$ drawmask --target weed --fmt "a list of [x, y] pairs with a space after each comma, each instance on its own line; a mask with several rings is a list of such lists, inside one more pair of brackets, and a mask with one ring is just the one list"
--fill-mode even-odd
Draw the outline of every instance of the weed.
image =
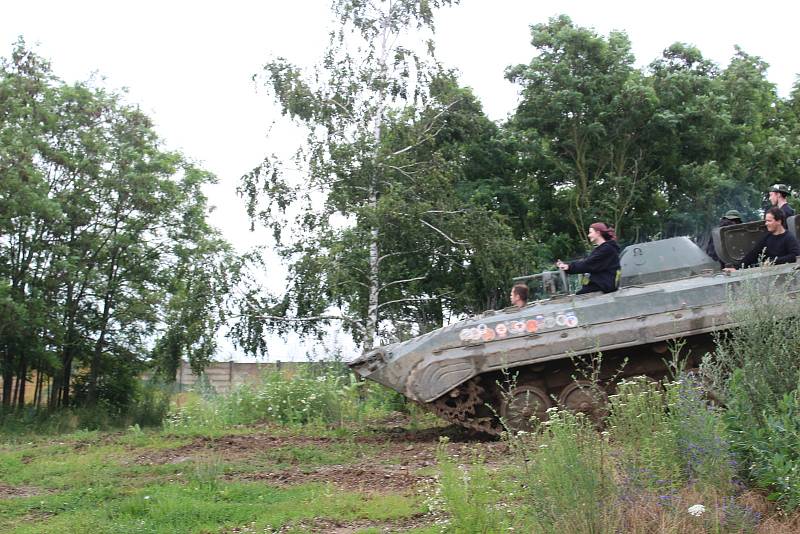
[[439, 500], [435, 499], [428, 505], [435, 508], [443, 505], [450, 514], [450, 520], [443, 523], [447, 531], [462, 534], [478, 534], [491, 533], [506, 530], [510, 524], [508, 514], [504, 514], [499, 505], [501, 494], [490, 474], [481, 456], [473, 456], [464, 463], [457, 463], [447, 452], [447, 438], [443, 438], [437, 450], [437, 457], [440, 469]]
[[525, 483], [537, 532], [614, 532], [619, 522], [616, 508], [612, 505], [616, 500], [616, 492], [610, 455], [609, 443], [606, 436], [598, 436], [591, 421], [584, 414], [551, 408], [540, 435], [524, 435], [516, 439], [530, 440], [529, 471], [525, 478]]

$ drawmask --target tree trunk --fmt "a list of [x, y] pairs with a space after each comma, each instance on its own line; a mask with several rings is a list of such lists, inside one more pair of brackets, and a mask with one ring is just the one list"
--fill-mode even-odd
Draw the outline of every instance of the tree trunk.
[[[380, 290], [379, 251], [378, 243], [379, 235], [379, 229], [374, 225], [370, 231], [369, 256], [369, 271], [368, 275], [369, 295], [365, 333], [364, 350], [370, 350], [379, 344], [378, 336], [379, 314], [379, 294]], [[381, 141], [383, 124], [383, 112], [385, 105], [385, 92], [380, 92], [378, 100], [378, 104], [373, 123], [373, 135], [376, 160], [378, 155], [377, 151]], [[385, 75], [387, 69], [386, 64], [389, 47], [388, 39], [390, 24], [389, 13], [381, 21], [382, 32], [379, 61], [381, 72]], [[369, 207], [376, 211], [378, 202], [379, 177], [375, 176], [370, 188], [368, 200]]]
[[70, 354], [64, 365], [62, 372], [62, 379], [60, 395], [60, 401], [59, 406], [65, 407], [69, 406], [70, 400], [70, 391], [71, 371], [73, 358], [70, 349]]
[[25, 402], [27, 369], [27, 362], [25, 356], [20, 356], [20, 365], [18, 371], [18, 376], [16, 398], [16, 405], [21, 408], [24, 406]]
[[36, 373], [36, 380], [34, 386], [34, 398], [33, 403], [36, 409], [39, 409], [41, 404], [41, 400], [43, 381], [43, 373], [40, 368]]
[[7, 346], [4, 351], [4, 356], [2, 369], [3, 375], [2, 406], [7, 407], [11, 406], [12, 388], [12, 384], [14, 375], [13, 370], [11, 352]]
[[[364, 347], [365, 350], [370, 350], [378, 344], [378, 337], [377, 333], [378, 325], [379, 281], [379, 272], [378, 229], [374, 226], [371, 230], [371, 240], [369, 246], [370, 250], [369, 261], [369, 291], [368, 314], [366, 322], [366, 329]], [[377, 196], [373, 193], [370, 200], [373, 205], [377, 203]]]
[[116, 250], [111, 259], [111, 264], [108, 275], [108, 285], [106, 289], [103, 306], [103, 313], [100, 325], [100, 332], [94, 348], [90, 365], [90, 373], [87, 396], [87, 401], [90, 406], [96, 405], [97, 399], [97, 384], [100, 372], [101, 359], [110, 316], [110, 312], [114, 296], [114, 292], [117, 268], [117, 252]]

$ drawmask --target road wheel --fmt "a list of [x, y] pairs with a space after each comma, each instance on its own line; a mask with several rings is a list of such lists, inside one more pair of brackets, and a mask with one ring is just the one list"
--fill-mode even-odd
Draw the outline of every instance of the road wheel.
[[580, 412], [585, 414], [596, 424], [600, 424], [608, 413], [608, 399], [606, 393], [595, 384], [586, 380], [576, 380], [566, 386], [561, 392], [559, 396], [559, 405], [574, 412]]
[[530, 431], [535, 423], [534, 417], [539, 421], [545, 421], [547, 417], [546, 410], [554, 405], [545, 391], [538, 387], [530, 385], [522, 385], [513, 388], [510, 392], [503, 393], [500, 408], [500, 414], [505, 425], [509, 430], [520, 431]]

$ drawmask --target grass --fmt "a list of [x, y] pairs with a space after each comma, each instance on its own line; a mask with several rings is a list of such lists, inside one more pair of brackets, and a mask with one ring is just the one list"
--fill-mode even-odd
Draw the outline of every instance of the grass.
[[[321, 476], [303, 478], [303, 474], [331, 466], [354, 465], [353, 474], [369, 463], [383, 470], [386, 459], [381, 443], [390, 440], [374, 418], [388, 415], [391, 409], [404, 404], [394, 395], [340, 375], [280, 377], [269, 373], [260, 383], [243, 386], [227, 397], [206, 392], [178, 396], [162, 429], [144, 429], [137, 425], [116, 431], [80, 430], [65, 432], [81, 422], [72, 413], [65, 414], [65, 421], [43, 418], [29, 429], [22, 423], [25, 417], [6, 417], [0, 439], [0, 532], [18, 533], [197, 532], [307, 532], [320, 522], [365, 524], [365, 532], [373, 525], [411, 520], [427, 513], [424, 497], [408, 488], [376, 488], [365, 492], [323, 481]], [[292, 473], [298, 478], [286, 485], [263, 474]], [[426, 426], [429, 419], [415, 416], [405, 420], [411, 427]], [[414, 530], [426, 532], [425, 525]]]
[[421, 506], [412, 499], [398, 495], [365, 497], [356, 493], [344, 493], [324, 484], [308, 484], [282, 489], [255, 483], [209, 483], [207, 472], [187, 483], [155, 484], [144, 487], [116, 489], [112, 486], [90, 487], [84, 490], [62, 492], [57, 495], [39, 496], [17, 500], [12, 507], [7, 507], [0, 516], [3, 532], [28, 533], [46, 533], [81, 532], [88, 533], [127, 532], [143, 532], [164, 533], [217, 531], [221, 528], [254, 523], [259, 528], [277, 528], [303, 519], [324, 518], [346, 520], [365, 518], [376, 520], [394, 519], [418, 513]]
[[[384, 492], [372, 494], [344, 490], [331, 484], [315, 482], [286, 486], [275, 486], [265, 482], [237, 480], [236, 476], [251, 459], [273, 471], [293, 466], [312, 469], [316, 466], [354, 463], [380, 452], [379, 447], [361, 443], [355, 446], [352, 435], [323, 446], [299, 443], [233, 454], [220, 447], [204, 447], [187, 438], [160, 431], [132, 431], [127, 433], [81, 433], [19, 444], [4, 444], [0, 454], [0, 486], [19, 487], [37, 493], [30, 496], [0, 498], [0, 531], [12, 533], [68, 533], [147, 532], [160, 533], [183, 532], [216, 532], [246, 525], [260, 532], [323, 519], [334, 521], [391, 521], [420, 515], [426, 511], [422, 496], [409, 492]], [[184, 450], [188, 460], [177, 463], [147, 462], [161, 454], [168, 454]], [[263, 428], [240, 429], [239, 436], [258, 445]], [[197, 448], [186, 450], [193, 443]]]

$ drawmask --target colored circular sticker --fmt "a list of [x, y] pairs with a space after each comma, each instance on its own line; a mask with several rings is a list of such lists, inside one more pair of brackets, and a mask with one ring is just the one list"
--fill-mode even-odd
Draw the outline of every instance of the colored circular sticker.
[[523, 333], [525, 330], [525, 325], [526, 324], [521, 321], [512, 321], [508, 331], [512, 334], [516, 334]]
[[496, 325], [495, 330], [498, 336], [499, 337], [503, 337], [507, 334], [508, 330], [507, 326], [503, 323], [499, 323], [501, 324]]
[[562, 326], [566, 326], [567, 322], [567, 317], [564, 315], [560, 314], [556, 317], [555, 321], [557, 325]]
[[568, 317], [567, 315], [567, 326], [571, 327], [575, 327], [577, 326], [579, 321], [577, 317], [573, 315], [569, 315]]
[[556, 324], [556, 319], [552, 317], [546, 317], [544, 321], [544, 326], [548, 328], [553, 328]]
[[482, 338], [485, 341], [490, 341], [494, 339], [495, 337], [495, 332], [492, 328], [488, 328], [483, 331]]
[[525, 322], [526, 328], [526, 329], [528, 333], [533, 333], [537, 332], [538, 328], [538, 322], [535, 320], [529, 320]]

